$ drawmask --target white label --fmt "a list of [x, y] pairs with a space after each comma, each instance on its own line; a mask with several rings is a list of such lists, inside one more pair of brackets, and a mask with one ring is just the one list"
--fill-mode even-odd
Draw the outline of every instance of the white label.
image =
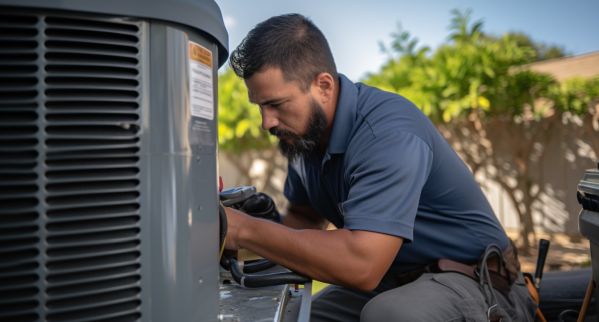
[[189, 52], [189, 83], [190, 93], [191, 115], [194, 116], [204, 118], [212, 121], [214, 118], [213, 71], [212, 65], [213, 61], [211, 51], [196, 43], [190, 41], [188, 46]]

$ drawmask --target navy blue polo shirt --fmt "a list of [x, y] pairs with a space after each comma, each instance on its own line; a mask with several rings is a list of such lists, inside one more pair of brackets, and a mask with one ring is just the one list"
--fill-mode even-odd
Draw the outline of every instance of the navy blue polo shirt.
[[293, 205], [309, 205], [338, 228], [369, 231], [401, 237], [405, 240], [393, 264], [402, 272], [443, 257], [464, 262], [475, 262], [488, 244], [496, 244], [503, 249], [507, 247], [508, 239], [479, 186], [466, 166], [430, 121], [420, 110], [404, 97], [351, 81], [341, 74], [339, 97], [329, 145], [324, 155], [315, 155], [290, 161], [284, 194]]

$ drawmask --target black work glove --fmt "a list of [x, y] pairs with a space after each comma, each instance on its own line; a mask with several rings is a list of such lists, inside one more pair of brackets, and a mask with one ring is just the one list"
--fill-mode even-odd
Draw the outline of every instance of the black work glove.
[[276, 222], [280, 222], [280, 215], [272, 198], [266, 194], [261, 192], [253, 195], [248, 198], [244, 201], [240, 203], [238, 209], [252, 216], [256, 217], [270, 220]]

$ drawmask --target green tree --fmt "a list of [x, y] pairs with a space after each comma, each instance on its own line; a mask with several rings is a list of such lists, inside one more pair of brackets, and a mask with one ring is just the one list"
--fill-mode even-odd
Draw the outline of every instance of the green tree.
[[272, 148], [275, 141], [267, 132], [261, 130], [261, 118], [259, 110], [257, 106], [249, 102], [247, 89], [243, 81], [234, 73], [232, 69], [228, 68], [219, 76], [218, 99], [219, 123], [218, 122], [219, 138], [219, 147], [221, 151], [236, 154], [247, 150], [256, 149], [258, 150]]
[[566, 51], [561, 47], [554, 45], [548, 45], [543, 43], [539, 43], [532, 40], [527, 34], [520, 32], [510, 32], [509, 37], [515, 40], [520, 47], [527, 47], [532, 49], [535, 53], [535, 61], [540, 61], [549, 59], [560, 58], [566, 56]]

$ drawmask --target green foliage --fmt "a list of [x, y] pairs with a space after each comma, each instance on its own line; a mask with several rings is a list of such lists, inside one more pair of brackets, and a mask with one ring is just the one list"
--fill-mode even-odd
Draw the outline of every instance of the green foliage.
[[236, 76], [232, 69], [229, 68], [219, 76], [218, 103], [219, 119], [218, 127], [219, 135], [219, 148], [224, 151], [234, 153], [239, 153], [243, 151], [254, 149], [263, 149], [272, 147], [275, 141], [273, 137], [261, 129], [261, 115], [257, 106], [249, 102], [247, 89], [242, 79]]
[[597, 96], [598, 86], [596, 81], [577, 80], [560, 84], [547, 75], [532, 72], [520, 66], [551, 57], [560, 57], [565, 53], [558, 47], [534, 43], [529, 37], [521, 33], [508, 33], [500, 37], [491, 36], [484, 33], [482, 20], [471, 22], [471, 11], [461, 12], [454, 9], [450, 27], [449, 41], [431, 53], [427, 47], [417, 50], [417, 40], [400, 28], [398, 32], [393, 34], [390, 49], [383, 47], [388, 53], [394, 53], [378, 72], [368, 75], [365, 82], [385, 90], [398, 93], [413, 101], [427, 115], [436, 123], [447, 123], [454, 119], [466, 116], [473, 112], [488, 116], [499, 115], [519, 117], [525, 114], [537, 118], [549, 115], [548, 109], [554, 108], [581, 113], [591, 100]]
[[483, 36], [482, 32], [483, 22], [482, 20], [478, 20], [471, 24], [470, 23], [470, 19], [472, 11], [469, 9], [464, 12], [462, 12], [454, 8], [451, 12], [453, 16], [449, 28], [452, 32], [449, 37], [453, 41], [457, 43], [477, 41], [479, 37]]
[[599, 99], [599, 77], [597, 77], [589, 80], [577, 78], [570, 79], [563, 82], [551, 89], [551, 95], [555, 103], [559, 109], [579, 115], [587, 114], [590, 103]]
[[[533, 41], [527, 34], [520, 32], [508, 32], [506, 35], [515, 41], [519, 47], [526, 47], [534, 52], [534, 61], [540, 61], [549, 59], [560, 58], [566, 56], [566, 51], [561, 47], [554, 45], [549, 45]], [[489, 34], [484, 36], [493, 39], [497, 38]]]

